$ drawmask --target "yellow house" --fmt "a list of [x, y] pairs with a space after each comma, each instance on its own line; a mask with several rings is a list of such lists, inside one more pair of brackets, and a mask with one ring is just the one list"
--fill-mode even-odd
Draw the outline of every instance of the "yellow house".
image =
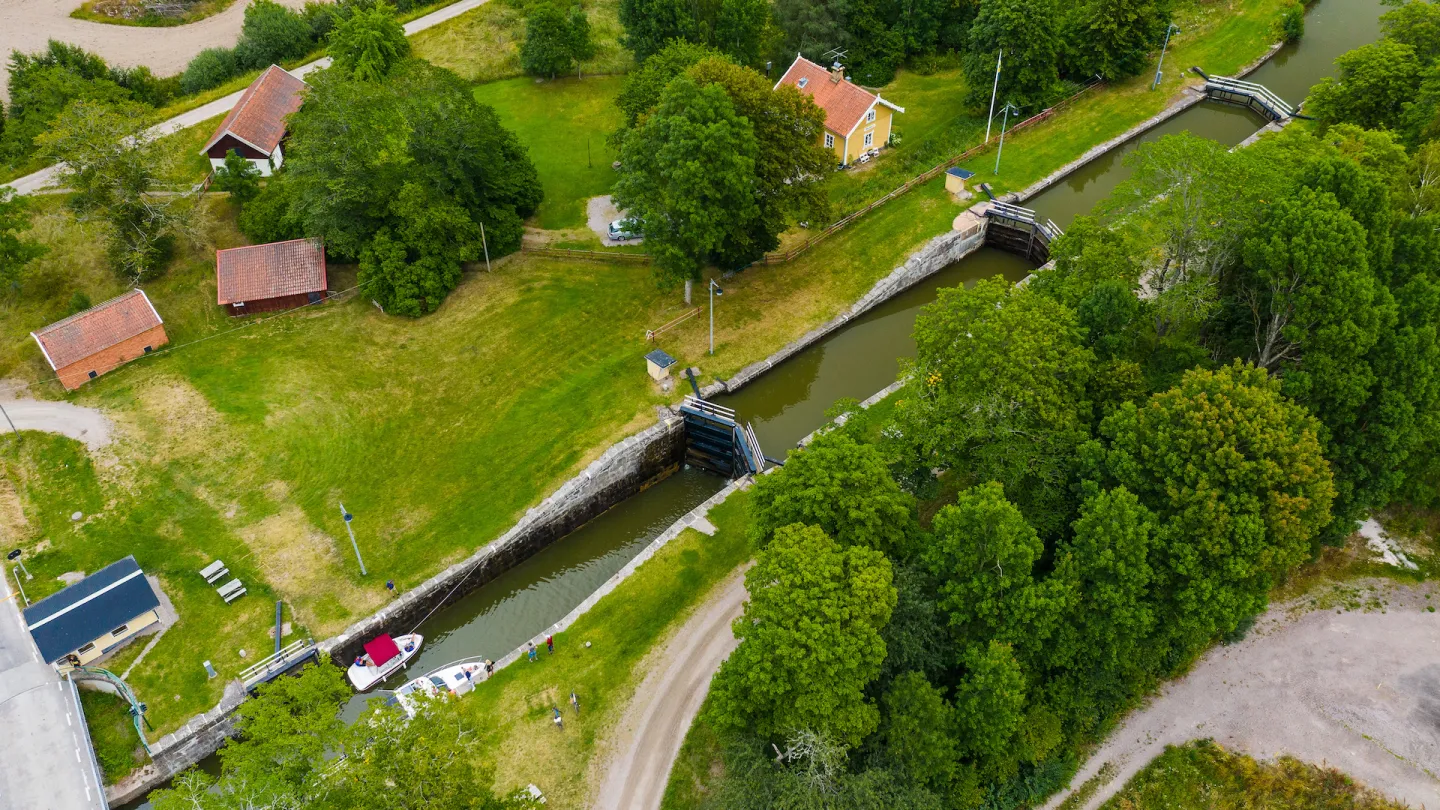
[[159, 622], [159, 598], [132, 555], [128, 556], [24, 609], [25, 623], [43, 660], [64, 670], [77, 665], [84, 665], [116, 649]]
[[904, 109], [854, 84], [844, 77], [844, 70], [837, 62], [829, 70], [799, 55], [775, 86], [791, 85], [808, 95], [826, 114], [825, 132], [822, 138], [823, 146], [834, 151], [841, 166], [851, 164], [868, 151], [885, 146], [890, 138], [893, 113], [903, 113]]

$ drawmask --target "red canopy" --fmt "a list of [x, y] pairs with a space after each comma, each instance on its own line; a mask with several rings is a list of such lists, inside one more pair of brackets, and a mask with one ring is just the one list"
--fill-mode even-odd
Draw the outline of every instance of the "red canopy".
[[364, 645], [364, 649], [375, 666], [382, 666], [386, 663], [400, 654], [398, 647], [389, 634], [382, 634]]

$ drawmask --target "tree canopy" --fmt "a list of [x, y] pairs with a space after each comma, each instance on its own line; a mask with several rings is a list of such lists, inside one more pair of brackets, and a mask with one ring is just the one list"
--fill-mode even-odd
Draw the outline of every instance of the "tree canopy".
[[394, 18], [395, 8], [381, 1], [369, 9], [359, 8], [338, 22], [328, 36], [327, 52], [334, 59], [332, 68], [358, 81], [380, 81], [386, 77], [396, 62], [409, 54], [410, 47], [403, 28]]

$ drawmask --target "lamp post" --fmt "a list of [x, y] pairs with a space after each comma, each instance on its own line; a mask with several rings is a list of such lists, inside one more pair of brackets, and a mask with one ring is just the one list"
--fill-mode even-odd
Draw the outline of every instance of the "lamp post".
[[7, 554], [7, 559], [15, 561], [19, 567], [19, 569], [25, 573], [27, 581], [33, 580], [33, 576], [24, 565], [22, 557], [22, 549], [16, 548]]
[[718, 286], [714, 279], [711, 279], [709, 283], [710, 301], [709, 300], [710, 312], [710, 322], [709, 353], [712, 357], [714, 353], [714, 299], [718, 296], [723, 296], [723, 289]]
[[1152, 90], [1156, 89], [1162, 78], [1163, 73], [1162, 71], [1163, 61], [1168, 45], [1168, 40], [1173, 32], [1178, 32], [1181, 30], [1171, 22], [1167, 27], [1164, 43], [1162, 47], [1162, 53], [1157, 64], [1157, 68], [1155, 78], [1152, 84]]
[[1001, 111], [1005, 114], [1002, 120], [1002, 130], [997, 151], [997, 156], [994, 173], [998, 175], [1001, 156], [1003, 153], [1004, 138], [1008, 121], [1008, 115], [1013, 112], [1018, 113], [1018, 108], [1012, 103], [1008, 102]]
[[991, 131], [995, 103], [998, 92], [998, 82], [1001, 70], [1001, 65], [1003, 58], [1003, 49], [1001, 49], [997, 58], [997, 65], [992, 93], [989, 115], [987, 119], [987, 129], [985, 143], [988, 144]]
[[362, 576], [368, 575], [367, 574], [351, 525], [354, 516], [348, 512], [341, 503], [339, 507], [348, 533], [357, 558]]

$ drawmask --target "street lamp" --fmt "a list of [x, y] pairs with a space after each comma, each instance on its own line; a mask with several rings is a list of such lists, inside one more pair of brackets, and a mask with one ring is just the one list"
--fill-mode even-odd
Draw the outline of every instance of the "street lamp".
[[998, 176], [1000, 161], [1003, 150], [1004, 139], [1008, 122], [1008, 116], [1013, 112], [1018, 114], [1019, 110], [1013, 103], [1007, 101], [1002, 111], [1004, 114], [1002, 121], [1002, 129], [997, 150], [997, 157], [994, 172]]
[[709, 299], [710, 311], [710, 339], [709, 353], [712, 357], [714, 353], [714, 299], [718, 296], [723, 296], [723, 289], [718, 286], [714, 279], [711, 279], [709, 283], [710, 301]]
[[1156, 89], [1162, 78], [1163, 73], [1162, 71], [1163, 61], [1168, 45], [1168, 41], [1173, 31], [1178, 33], [1181, 29], [1172, 23], [1167, 26], [1167, 30], [1162, 48], [1162, 53], [1157, 64], [1157, 69], [1154, 81], [1152, 85], [1152, 90]]
[[339, 507], [348, 533], [357, 558], [362, 576], [368, 575], [367, 574], [351, 525], [354, 516], [346, 511], [342, 502]]
[[7, 559], [16, 562], [20, 569], [26, 574], [26, 581], [33, 580], [33, 576], [24, 565], [22, 557], [22, 549], [16, 548], [7, 554]]

